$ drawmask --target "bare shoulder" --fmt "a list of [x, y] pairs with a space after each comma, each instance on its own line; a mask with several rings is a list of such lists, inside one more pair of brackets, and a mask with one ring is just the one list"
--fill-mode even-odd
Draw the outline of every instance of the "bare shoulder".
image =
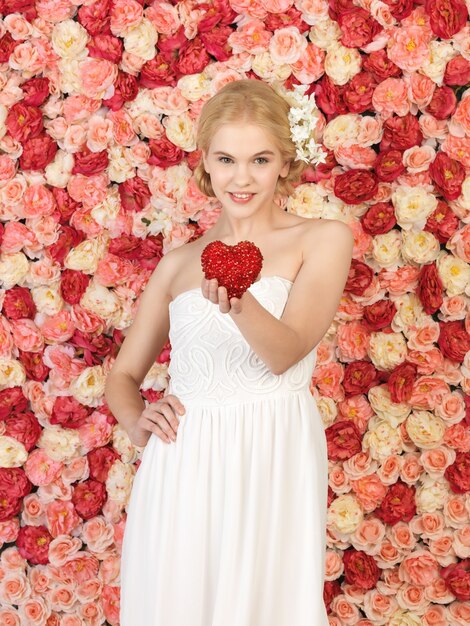
[[331, 249], [336, 249], [339, 251], [347, 251], [351, 254], [354, 244], [354, 237], [351, 228], [345, 223], [339, 220], [329, 219], [319, 219], [313, 220], [307, 219], [305, 225], [302, 229], [304, 245], [303, 249], [304, 253], [304, 258], [311, 254], [318, 254], [319, 250]]

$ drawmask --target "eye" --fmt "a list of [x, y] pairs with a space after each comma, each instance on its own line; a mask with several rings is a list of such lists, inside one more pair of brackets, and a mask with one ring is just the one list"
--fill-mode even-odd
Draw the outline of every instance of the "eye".
[[257, 159], [256, 157], [256, 161], [260, 163], [261, 164], [268, 163], [268, 160], [266, 158], [262, 157], [258, 157]]
[[229, 157], [221, 156], [218, 160], [223, 163], [227, 163], [232, 161], [231, 160]]

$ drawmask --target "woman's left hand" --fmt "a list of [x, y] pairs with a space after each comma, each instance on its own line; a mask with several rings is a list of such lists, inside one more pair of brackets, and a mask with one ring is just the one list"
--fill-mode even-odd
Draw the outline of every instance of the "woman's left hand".
[[243, 294], [241, 298], [232, 297], [229, 301], [226, 287], [218, 285], [218, 282], [216, 278], [210, 279], [203, 278], [201, 290], [204, 296], [212, 302], [219, 305], [220, 311], [223, 313], [230, 313], [228, 312], [239, 313], [242, 311], [242, 304]]

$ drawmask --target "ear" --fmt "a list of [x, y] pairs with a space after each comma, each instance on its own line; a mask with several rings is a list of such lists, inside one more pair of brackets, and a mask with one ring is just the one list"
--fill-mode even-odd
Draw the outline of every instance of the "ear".
[[291, 161], [286, 161], [283, 166], [279, 174], [281, 178], [286, 178], [290, 170]]
[[205, 151], [202, 151], [202, 159], [205, 172], [208, 173], [207, 154]]

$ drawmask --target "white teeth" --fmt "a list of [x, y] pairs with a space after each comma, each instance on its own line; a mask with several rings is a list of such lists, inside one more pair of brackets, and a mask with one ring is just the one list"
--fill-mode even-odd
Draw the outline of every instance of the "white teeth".
[[233, 193], [232, 195], [238, 198], [243, 199], [249, 198], [252, 194], [239, 194]]

